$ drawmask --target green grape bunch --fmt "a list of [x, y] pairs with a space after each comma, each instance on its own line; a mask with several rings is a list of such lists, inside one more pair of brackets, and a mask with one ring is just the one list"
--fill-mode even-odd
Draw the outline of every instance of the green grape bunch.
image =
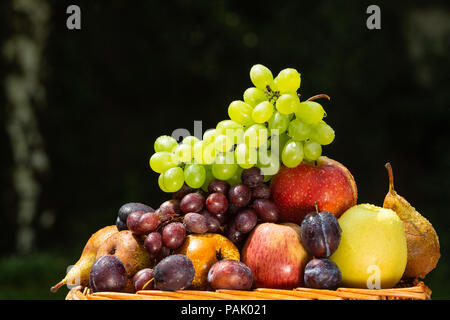
[[312, 163], [322, 155], [322, 146], [331, 144], [335, 137], [335, 132], [324, 120], [326, 113], [322, 105], [315, 101], [320, 98], [330, 99], [326, 94], [320, 94], [302, 101], [298, 92], [301, 82], [301, 75], [294, 67], [281, 70], [275, 78], [269, 68], [257, 63], [250, 70], [250, 79], [254, 86], [246, 89], [243, 94], [243, 99], [232, 101], [228, 107], [228, 119], [219, 122], [215, 127], [204, 132], [202, 139], [192, 136], [185, 137], [180, 143], [171, 136], [165, 135], [158, 137], [154, 144], [154, 152], [149, 161], [151, 169], [160, 174], [158, 181], [161, 190], [172, 193], [177, 191], [186, 183], [190, 188], [207, 190], [209, 183], [214, 179], [224, 180], [233, 185], [241, 182], [241, 172], [254, 166], [260, 168], [267, 182], [278, 172], [281, 164], [290, 168], [295, 167], [304, 161]]

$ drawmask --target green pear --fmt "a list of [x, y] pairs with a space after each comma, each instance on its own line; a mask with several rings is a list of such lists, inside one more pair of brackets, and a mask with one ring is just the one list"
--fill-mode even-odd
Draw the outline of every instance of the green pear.
[[87, 242], [82, 252], [81, 256], [74, 266], [73, 266], [62, 280], [50, 289], [52, 292], [56, 292], [60, 287], [66, 284], [69, 285], [75, 285], [88, 286], [89, 282], [89, 274], [91, 267], [95, 261], [99, 247], [112, 235], [119, 232], [115, 225], [111, 225], [103, 228], [94, 233]]

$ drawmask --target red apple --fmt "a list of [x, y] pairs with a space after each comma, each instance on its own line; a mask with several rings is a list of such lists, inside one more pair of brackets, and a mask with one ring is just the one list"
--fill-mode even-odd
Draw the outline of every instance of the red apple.
[[290, 168], [283, 166], [280, 170], [273, 178], [271, 183], [271, 187], [273, 199], [280, 210], [280, 222], [292, 222], [300, 225], [305, 215], [316, 210], [314, 205], [317, 201], [319, 211], [328, 211], [334, 214], [338, 218], [344, 211], [357, 204], [357, 189], [355, 181], [349, 170], [342, 164], [326, 157], [320, 157], [315, 165], [302, 162], [298, 167]]
[[303, 278], [304, 268], [309, 259], [309, 255], [302, 245], [300, 235], [300, 226], [290, 223], [283, 224], [267, 223], [261, 223], [249, 235], [243, 248], [241, 261], [251, 269], [254, 279], [253, 286], [256, 288], [270, 288], [291, 289], [303, 285]]

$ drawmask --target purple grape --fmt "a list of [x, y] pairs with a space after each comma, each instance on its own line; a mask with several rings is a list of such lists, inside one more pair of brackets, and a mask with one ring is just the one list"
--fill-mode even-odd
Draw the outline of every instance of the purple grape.
[[302, 243], [309, 252], [316, 257], [323, 258], [331, 256], [335, 252], [339, 245], [341, 236], [341, 229], [338, 220], [332, 213], [325, 211], [318, 213], [314, 212], [306, 215], [301, 225], [301, 237]]
[[243, 263], [238, 261], [229, 259], [225, 259], [217, 262], [211, 267], [208, 273], [207, 279], [209, 284], [214, 290], [219, 289], [242, 290], [250, 290], [252, 286], [253, 282], [253, 275], [249, 267]]
[[126, 286], [127, 282], [127, 275], [126, 270], [123, 263], [117, 256], [111, 255], [106, 255], [100, 257], [95, 261], [90, 270], [89, 277], [89, 286], [94, 292], [105, 291], [121, 292]]
[[154, 276], [153, 269], [149, 268], [145, 268], [137, 272], [133, 277], [133, 283], [135, 290], [135, 291], [146, 290], [150, 290], [154, 288], [154, 281], [148, 282], [154, 278]]
[[159, 252], [155, 255], [151, 255], [157, 260], [155, 261], [160, 261], [171, 254], [171, 249], [165, 246], [163, 246]]
[[173, 200], [168, 200], [162, 203], [160, 207], [156, 211], [159, 216], [161, 221], [163, 222], [167, 221], [171, 219], [176, 215], [180, 214], [181, 210], [180, 209], [180, 200], [179, 200], [171, 199]]
[[255, 167], [251, 167], [253, 168], [246, 169], [242, 171], [241, 178], [242, 182], [246, 185], [251, 188], [253, 188], [263, 183], [264, 181], [264, 176], [259, 168]]
[[160, 222], [159, 217], [156, 212], [149, 212], [135, 211], [128, 216], [127, 222], [127, 226], [129, 230], [135, 234], [147, 234], [155, 230], [159, 226]]
[[155, 211], [154, 209], [147, 205], [140, 203], [127, 203], [123, 205], [122, 205], [118, 212], [118, 215], [123, 222], [127, 221], [127, 219], [128, 215], [135, 211], [139, 211], [150, 212]]
[[225, 181], [215, 179], [211, 181], [208, 187], [208, 190], [210, 194], [218, 192], [219, 193], [221, 193], [227, 195], [228, 191], [229, 191], [230, 185]]
[[135, 211], [128, 215], [127, 222], [127, 228], [131, 231], [136, 234], [138, 234], [139, 227], [141, 216], [146, 212], [142, 211]]
[[227, 234], [226, 235], [228, 239], [236, 245], [240, 245], [243, 241], [245, 238], [245, 234], [237, 230], [234, 221], [228, 226]]
[[342, 276], [341, 272], [336, 264], [332, 261], [328, 259], [324, 258], [318, 259], [313, 259], [306, 265], [304, 275], [304, 282], [306, 286], [310, 288], [321, 289], [326, 289], [333, 290], [337, 288], [341, 285], [342, 280]]
[[239, 207], [243, 207], [247, 206], [251, 199], [251, 190], [246, 185], [242, 184], [238, 184], [230, 188], [229, 192], [228, 193], [228, 197], [231, 203], [235, 206]]
[[158, 227], [160, 223], [159, 216], [154, 212], [146, 212], [141, 216], [139, 228], [142, 234], [147, 234], [153, 231]]
[[201, 214], [205, 217], [207, 221], [208, 231], [210, 233], [215, 233], [219, 230], [221, 222], [220, 224], [220, 222], [215, 215], [207, 211], [202, 211]]
[[224, 225], [228, 220], [228, 216], [227, 213], [224, 213], [220, 214], [216, 214], [214, 215], [217, 219], [219, 221], [220, 225]]
[[227, 212], [228, 206], [228, 201], [226, 197], [223, 193], [216, 192], [209, 195], [206, 200], [206, 207], [208, 211], [214, 214], [218, 214]]
[[205, 198], [200, 194], [195, 192], [193, 193], [187, 194], [187, 195], [183, 197], [180, 203], [180, 209], [185, 213], [195, 212], [199, 212], [203, 209], [205, 201]]
[[172, 194], [172, 198], [176, 200], [180, 200], [185, 196], [190, 193], [193, 193], [197, 190], [190, 187], [186, 184], [184, 183], [180, 190]]
[[161, 249], [163, 245], [162, 240], [162, 235], [158, 232], [149, 233], [144, 242], [144, 246], [150, 254], [154, 255], [158, 253]]
[[254, 210], [250, 209], [245, 209], [241, 211], [235, 216], [234, 220], [234, 224], [236, 228], [239, 232], [246, 233], [250, 232], [256, 225], [257, 223], [257, 216]]
[[185, 240], [186, 232], [185, 226], [182, 223], [178, 222], [172, 222], [165, 226], [162, 233], [162, 238], [163, 244], [167, 247], [171, 249], [175, 249], [181, 246]]
[[271, 191], [270, 187], [264, 184], [260, 184], [262, 185], [257, 186], [252, 189], [252, 198], [255, 199], [270, 199], [271, 195]]
[[242, 208], [234, 205], [230, 203], [228, 207], [228, 209], [227, 213], [229, 216], [233, 216], [237, 214]]
[[206, 198], [206, 197], [208, 193], [202, 189], [198, 189], [193, 193], [197, 193], [199, 194], [205, 198]]
[[154, 269], [155, 288], [161, 290], [173, 291], [180, 290], [187, 288], [190, 286], [194, 278], [195, 270], [192, 262], [187, 256], [179, 254], [175, 254], [167, 257], [158, 263]]
[[179, 214], [181, 213], [180, 204], [181, 200], [171, 199], [173, 200], [168, 200], [162, 203], [160, 207], [160, 208], [165, 207], [169, 210], [171, 214]]
[[255, 201], [254, 199], [252, 206], [256, 213], [258, 217], [262, 220], [266, 222], [275, 222], [278, 220], [279, 216], [279, 210], [275, 203], [269, 200], [265, 199], [256, 199]]
[[187, 230], [193, 233], [197, 233], [200, 234], [208, 232], [208, 226], [206, 217], [198, 213], [189, 213], [185, 215], [183, 220]]

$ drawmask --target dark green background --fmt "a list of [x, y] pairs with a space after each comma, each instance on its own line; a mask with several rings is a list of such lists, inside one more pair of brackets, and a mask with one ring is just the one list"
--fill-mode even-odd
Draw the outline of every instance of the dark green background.
[[[56, 215], [55, 223], [48, 229], [41, 228], [36, 218], [35, 228], [38, 232], [33, 253], [25, 256], [15, 255], [16, 199], [11, 178], [12, 159], [10, 142], [5, 130], [4, 97], [1, 92], [2, 118], [0, 168], [2, 177], [0, 250], [0, 298], [40, 299], [63, 298], [67, 292], [64, 287], [58, 294], [50, 294], [48, 289], [64, 275], [65, 268], [76, 261], [88, 237], [102, 226], [114, 223], [118, 209], [123, 203], [137, 201], [156, 207], [169, 197], [158, 189], [156, 174], [147, 166], [155, 138], [179, 128], [193, 129], [193, 120], [202, 120], [206, 130], [227, 117], [227, 106], [232, 100], [241, 99], [243, 91], [250, 86], [249, 69], [253, 64], [262, 63], [276, 73], [286, 67], [294, 67], [302, 73], [301, 93], [304, 97], [326, 92], [333, 100], [323, 103], [328, 115], [327, 121], [336, 130], [336, 138], [333, 144], [324, 148], [324, 154], [345, 164], [353, 174], [358, 185], [359, 201], [381, 205], [388, 187], [385, 163], [390, 160], [394, 168], [397, 191], [408, 199], [435, 227], [440, 238], [442, 257], [437, 268], [425, 280], [433, 291], [433, 298], [450, 298], [448, 247], [449, 243], [450, 153], [449, 145], [450, 85], [450, 27], [433, 18], [433, 14], [450, 16], [450, 9], [446, 1], [374, 2], [381, 7], [383, 29], [371, 31], [366, 28], [366, 8], [372, 2], [358, 1], [244, 1], [163, 1], [50, 1], [52, 12], [50, 32], [45, 54], [45, 82], [47, 105], [36, 112], [50, 162], [50, 173], [41, 180], [43, 191], [39, 209], [51, 209]], [[0, 41], [8, 37], [15, 17], [9, 1], [2, 1], [0, 12]], [[82, 31], [69, 31], [66, 27], [66, 6], [79, 3], [82, 11]]]

